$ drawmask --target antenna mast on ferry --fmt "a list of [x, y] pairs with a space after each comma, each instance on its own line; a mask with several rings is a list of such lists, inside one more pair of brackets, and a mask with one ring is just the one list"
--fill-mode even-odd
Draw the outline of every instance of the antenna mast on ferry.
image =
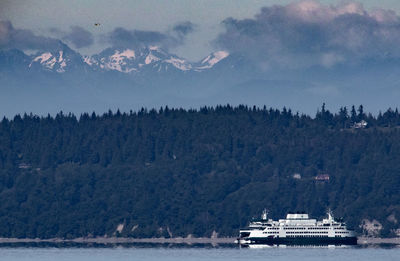
[[334, 220], [332, 212], [330, 208], [329, 207], [327, 212], [328, 216], [329, 221], [330, 220]]
[[268, 213], [266, 209], [264, 209], [262, 213], [261, 218], [263, 220], [267, 220], [267, 217]]

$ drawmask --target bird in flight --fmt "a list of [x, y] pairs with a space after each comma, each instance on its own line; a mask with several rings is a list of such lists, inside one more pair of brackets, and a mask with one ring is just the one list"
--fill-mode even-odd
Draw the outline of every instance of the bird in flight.
[[94, 23], [95, 26], [100, 26], [100, 23]]

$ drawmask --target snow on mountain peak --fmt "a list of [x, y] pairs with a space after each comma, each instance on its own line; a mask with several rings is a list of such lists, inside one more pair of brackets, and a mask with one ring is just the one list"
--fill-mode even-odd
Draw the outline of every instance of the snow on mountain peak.
[[157, 57], [151, 53], [150, 54], [146, 56], [145, 61], [145, 63], [146, 65], [152, 63], [154, 61], [158, 61], [161, 59]]
[[62, 62], [63, 60], [63, 51], [59, 51], [59, 58], [58, 62]]
[[60, 64], [60, 68], [57, 69], [57, 72], [65, 72], [66, 62], [63, 57], [63, 51], [59, 51], [59, 56], [58, 63]]
[[[111, 70], [116, 70], [118, 71], [127, 73], [137, 69], [133, 68], [129, 68], [125, 65], [127, 65], [127, 60], [133, 60], [136, 58], [135, 54], [135, 50], [127, 49], [121, 52], [118, 50], [115, 51], [114, 54], [109, 57], [109, 61], [104, 64], [104, 67]], [[104, 62], [106, 61], [103, 57], [100, 61]], [[88, 60], [87, 64], [89, 62], [93, 63], [93, 61]], [[103, 68], [103, 65], [99, 67]]]
[[130, 49], [127, 49], [122, 52], [118, 54], [121, 56], [124, 56], [129, 59], [135, 58], [135, 51]]
[[57, 61], [56, 57], [54, 57], [50, 52], [46, 52], [34, 58], [32, 62], [30, 63], [29, 67], [31, 67], [33, 63], [39, 62], [40, 64], [46, 68], [52, 70]]
[[158, 51], [161, 49], [157, 46], [149, 46], [149, 50], [154, 51]]
[[124, 62], [124, 59], [135, 59], [135, 52], [133, 50], [127, 49], [122, 52], [121, 52], [117, 50], [115, 52], [111, 57], [110, 55], [110, 59], [115, 62], [118, 63]]
[[171, 64], [178, 69], [182, 70], [183, 71], [187, 71], [191, 69], [192, 69], [192, 67], [190, 63], [189, 63], [185, 60], [173, 57], [168, 58], [170, 59], [165, 60], [166, 63], [170, 63]]
[[30, 64], [29, 65], [30, 69], [34, 64], [40, 64], [40, 66], [48, 70], [54, 70], [57, 72], [62, 73], [66, 71], [67, 63], [71, 63], [71, 59], [68, 55], [67, 57], [66, 53], [62, 50], [59, 51], [54, 53], [48, 52], [41, 53], [41, 54], [33, 58]]
[[91, 66], [91, 65], [96, 64], [97, 66], [98, 62], [96, 60], [89, 56], [83, 56], [83, 59], [85, 63]]
[[40, 63], [43, 63], [50, 59], [52, 56], [53, 55], [49, 52], [45, 52], [47, 53], [43, 53], [42, 55], [36, 57], [33, 61], [36, 62], [40, 60]]
[[222, 60], [229, 56], [229, 53], [225, 51], [217, 51], [213, 53], [205, 58], [201, 63], [202, 66], [201, 66], [196, 69], [206, 69], [211, 68]]

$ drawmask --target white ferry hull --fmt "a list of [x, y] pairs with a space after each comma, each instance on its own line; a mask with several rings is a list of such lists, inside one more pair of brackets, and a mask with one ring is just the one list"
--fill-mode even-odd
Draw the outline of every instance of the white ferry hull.
[[[279, 238], [280, 237], [274, 238], [252, 238], [250, 237], [246, 239], [245, 244], [255, 244], [278, 245], [357, 245], [357, 237], [341, 237], [343, 238], [335, 237], [325, 237], [319, 238], [315, 237], [315, 238], [311, 237], [307, 238], [308, 237], [299, 237], [283, 238], [285, 237]], [[243, 242], [242, 240], [239, 242]]]

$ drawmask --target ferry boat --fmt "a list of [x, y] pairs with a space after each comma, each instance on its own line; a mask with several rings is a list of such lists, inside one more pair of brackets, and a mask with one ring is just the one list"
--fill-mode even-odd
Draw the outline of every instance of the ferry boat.
[[287, 214], [286, 219], [280, 219], [276, 221], [267, 218], [267, 212], [265, 209], [260, 219], [250, 222], [249, 226], [240, 230], [240, 235], [237, 242], [243, 245], [259, 244], [278, 245], [357, 245], [357, 238], [355, 232], [347, 227], [345, 223], [341, 221], [336, 221], [330, 211], [327, 212], [328, 218], [319, 221], [309, 218], [309, 215], [304, 213], [291, 213]]

